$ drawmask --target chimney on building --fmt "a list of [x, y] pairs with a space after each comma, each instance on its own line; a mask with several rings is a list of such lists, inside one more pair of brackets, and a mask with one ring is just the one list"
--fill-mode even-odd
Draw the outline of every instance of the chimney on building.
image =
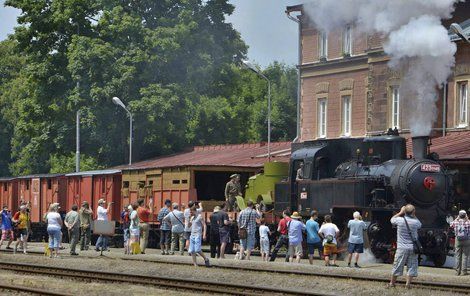
[[419, 136], [417, 137], [412, 137], [412, 139], [413, 157], [416, 159], [425, 159], [429, 153], [428, 149], [429, 145], [428, 146], [429, 140], [429, 136]]

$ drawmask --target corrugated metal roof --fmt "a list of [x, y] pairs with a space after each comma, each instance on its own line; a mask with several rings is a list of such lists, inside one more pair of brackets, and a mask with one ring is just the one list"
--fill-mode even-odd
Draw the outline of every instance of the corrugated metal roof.
[[[126, 165], [114, 167], [116, 169], [129, 170], [155, 168], [180, 167], [185, 166], [212, 166], [235, 167], [251, 167], [256, 168], [263, 167], [264, 163], [268, 161], [267, 154], [267, 143], [263, 143], [219, 145], [199, 146], [192, 147], [192, 150], [171, 155], [158, 157], [158, 158], [137, 162], [130, 166]], [[289, 162], [291, 142], [275, 142], [271, 144], [271, 161]]]
[[[430, 148], [431, 152], [434, 152], [440, 155], [439, 156], [440, 160], [447, 160], [451, 161], [464, 160], [470, 160], [470, 131], [463, 131], [461, 132], [449, 132], [446, 136], [433, 138], [431, 140], [432, 144]], [[412, 143], [411, 139], [407, 139], [407, 154], [412, 156]]]
[[[463, 31], [464, 35], [468, 38], [470, 38], [470, 19], [467, 19], [467, 20], [459, 24]], [[452, 42], [453, 41], [458, 41], [462, 39], [459, 35], [456, 34], [449, 30], [449, 36]]]
[[14, 177], [0, 177], [0, 181], [11, 181], [12, 180], [16, 178]]
[[64, 175], [68, 177], [71, 176], [85, 176], [104, 175], [108, 175], [117, 174], [121, 173], [121, 170], [117, 169], [107, 169], [103, 170], [87, 171], [71, 173]]

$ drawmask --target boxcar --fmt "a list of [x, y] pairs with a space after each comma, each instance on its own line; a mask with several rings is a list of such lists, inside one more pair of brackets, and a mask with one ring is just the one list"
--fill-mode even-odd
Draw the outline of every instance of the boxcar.
[[18, 180], [15, 178], [0, 178], [0, 204], [3, 208], [3, 206], [8, 206], [9, 209], [13, 212], [17, 211], [19, 203], [18, 198]]
[[104, 199], [108, 202], [113, 201], [114, 203], [111, 209], [109, 217], [113, 220], [119, 221], [120, 212], [122, 208], [121, 195], [121, 170], [107, 170], [85, 171], [84, 172], [72, 173], [66, 175], [67, 183], [67, 196], [65, 205], [69, 210], [73, 204], [80, 206], [83, 201], [88, 201], [96, 217], [96, 211], [99, 199]]

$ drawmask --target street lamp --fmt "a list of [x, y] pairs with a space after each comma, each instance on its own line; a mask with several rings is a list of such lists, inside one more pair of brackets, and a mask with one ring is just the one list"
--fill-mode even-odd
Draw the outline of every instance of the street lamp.
[[453, 23], [450, 25], [450, 29], [453, 33], [457, 34], [460, 37], [465, 41], [468, 43], [470, 43], [470, 41], [468, 37], [465, 34], [462, 28], [459, 24], [455, 23]]
[[269, 79], [253, 64], [250, 61], [246, 60], [242, 60], [243, 65], [248, 69], [252, 71], [267, 81], [268, 85], [268, 112], [267, 116], [268, 136], [267, 134], [268, 140], [267, 146], [268, 152], [268, 161], [272, 160], [271, 159], [271, 151], [270, 147], [271, 141], [271, 83]]
[[132, 114], [126, 107], [122, 101], [117, 97], [113, 97], [112, 99], [113, 103], [121, 107], [126, 111], [129, 116], [130, 120], [130, 130], [129, 157], [129, 165], [133, 164], [132, 163], [132, 149], [133, 131], [133, 119]]

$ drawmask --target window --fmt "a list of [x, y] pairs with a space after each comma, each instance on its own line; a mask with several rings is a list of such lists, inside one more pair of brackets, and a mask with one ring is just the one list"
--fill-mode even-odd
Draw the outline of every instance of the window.
[[180, 184], [181, 183], [180, 180], [172, 180], [172, 184]]
[[7, 183], [3, 183], [3, 191], [7, 192], [6, 191], [8, 190], [7, 185]]
[[30, 188], [30, 186], [29, 181], [24, 181], [26, 182], [25, 186], [26, 184], [26, 190], [29, 190]]
[[327, 32], [321, 32], [319, 36], [319, 54], [320, 59], [325, 59], [327, 58], [328, 48], [328, 41]]
[[124, 189], [125, 188], [129, 188], [129, 181], [124, 181], [123, 184]]
[[344, 29], [343, 34], [343, 55], [346, 56], [351, 56], [352, 54], [352, 27], [350, 26], [348, 26]]
[[459, 114], [459, 123], [458, 121], [459, 126], [467, 126], [468, 122], [468, 83], [466, 82], [462, 82], [457, 84], [458, 88], [458, 94]]
[[394, 85], [391, 89], [391, 127], [399, 129], [400, 127], [400, 100], [399, 87]]
[[181, 182], [183, 183], [181, 184], [187, 184], [188, 182], [188, 180], [187, 179], [183, 179]]
[[327, 100], [326, 98], [322, 98], [318, 100], [318, 137], [322, 138], [326, 137], [327, 119]]
[[48, 190], [51, 190], [52, 188], [52, 180], [51, 179], [47, 179], [47, 186]]
[[346, 96], [342, 96], [342, 134], [345, 136], [350, 136], [351, 134], [351, 97], [352, 96], [348, 95]]
[[106, 193], [106, 180], [103, 176], [103, 178], [101, 178], [101, 193]]

